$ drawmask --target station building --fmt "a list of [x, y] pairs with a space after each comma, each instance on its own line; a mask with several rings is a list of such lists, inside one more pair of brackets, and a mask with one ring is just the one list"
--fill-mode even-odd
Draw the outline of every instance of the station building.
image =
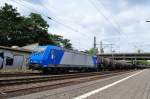
[[[20, 72], [28, 70], [27, 65], [27, 61], [29, 57], [29, 56], [32, 52], [32, 50], [18, 47], [8, 47], [0, 46], [0, 72], [7, 72], [18, 71], [16, 72], [22, 71]], [[29, 48], [34, 48], [31, 46], [29, 46]]]

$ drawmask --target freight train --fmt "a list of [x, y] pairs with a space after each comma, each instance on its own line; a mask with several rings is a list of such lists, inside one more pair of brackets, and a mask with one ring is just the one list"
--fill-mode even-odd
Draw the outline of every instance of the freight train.
[[96, 56], [92, 56], [82, 52], [78, 51], [70, 50], [66, 49], [56, 46], [49, 45], [47, 46], [41, 46], [37, 47], [33, 53], [31, 55], [28, 62], [29, 68], [35, 70], [41, 70], [44, 72], [63, 72], [76, 71], [80, 72], [95, 71], [106, 70], [123, 69], [128, 69], [132, 68], [132, 64], [126, 63], [128, 62], [115, 61], [110, 59], [104, 58], [97, 58]]

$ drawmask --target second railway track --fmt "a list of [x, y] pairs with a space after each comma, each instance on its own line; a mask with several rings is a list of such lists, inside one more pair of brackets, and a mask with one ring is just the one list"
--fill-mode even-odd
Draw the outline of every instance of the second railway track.
[[14, 79], [1, 80], [0, 83], [0, 97], [4, 97], [6, 98], [11, 97], [18, 96], [26, 94], [30, 94], [36, 92], [53, 89], [66, 86], [77, 84], [85, 82], [99, 79], [109, 77], [126, 73], [133, 72], [131, 71], [111, 71], [109, 72], [95, 72], [83, 73], [71, 74], [59, 75], [55, 75], [44, 77], [32, 78], [16, 79], [18, 78]]
[[119, 71], [114, 71], [116, 72], [95, 72], [81, 73], [71, 74], [57, 75], [46, 75], [44, 76], [45, 75], [38, 76], [33, 77], [35, 76], [22, 77], [20, 79], [20, 77], [13, 78], [7, 79], [9, 78], [5, 79], [0, 79], [0, 86], [9, 86], [22, 84], [26, 84], [38, 82], [52, 81], [57, 80], [65, 79], [76, 78], [85, 77], [99, 75], [104, 75], [113, 73], [117, 73]]

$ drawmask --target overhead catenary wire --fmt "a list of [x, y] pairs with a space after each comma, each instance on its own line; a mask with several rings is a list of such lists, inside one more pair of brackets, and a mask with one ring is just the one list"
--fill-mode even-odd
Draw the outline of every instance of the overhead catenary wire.
[[[113, 20], [116, 25], [118, 29], [120, 29], [120, 25], [119, 24], [115, 18], [114, 15], [111, 14], [111, 20]], [[103, 7], [106, 11], [106, 8], [102, 1], [101, 0], [97, 0]]]
[[[111, 14], [111, 21], [112, 19], [119, 30], [120, 32], [121, 28], [119, 24], [116, 20], [114, 16]], [[103, 7], [106, 11], [106, 8], [104, 4], [103, 4], [101, 0], [97, 0]], [[120, 41], [120, 35], [119, 37], [119, 41], [118, 44]], [[120, 45], [118, 46], [119, 48], [120, 51]], [[122, 32], [122, 31], [121, 30], [121, 32]]]
[[10, 0], [20, 5], [25, 7], [26, 8], [31, 9], [29, 10], [34, 10], [36, 12], [49, 19], [59, 24], [60, 24], [65, 27], [71, 30], [76, 32], [78, 30], [76, 30], [69, 26], [60, 22], [59, 22], [53, 18], [46, 15], [40, 12], [39, 11], [24, 5], [25, 4], [19, 3], [22, 1], [18, 2], [15, 0]]
[[[45, 8], [45, 9], [51, 11], [49, 12], [53, 12], [43, 4], [40, 5]], [[59, 19], [58, 16], [57, 19]], [[118, 32], [120, 32], [119, 29]], [[104, 14], [104, 16], [105, 16], [105, 15]], [[55, 15], [55, 17], [56, 17], [56, 16]], [[107, 17], [106, 16], [106, 18], [107, 18]], [[119, 25], [118, 24], [118, 26], [119, 26]], [[84, 34], [84, 36], [85, 36], [85, 35]]]
[[[104, 17], [104, 19], [110, 23], [116, 32], [117, 33], [120, 35], [121, 35], [127, 38], [128, 40], [128, 36], [126, 35], [121, 34], [124, 32], [120, 31], [120, 26], [116, 20], [114, 20], [115, 24], [114, 26], [114, 23], [110, 20], [113, 20], [113, 17], [110, 18], [105, 15], [95, 4], [92, 0], [88, 0], [93, 6], [97, 11], [98, 13]], [[105, 8], [104, 4], [100, 4], [104, 7]], [[125, 42], [128, 43], [129, 45], [129, 42]], [[99, 2], [101, 3], [100, 0]], [[119, 40], [120, 42], [120, 37]]]
[[[52, 13], [53, 13], [54, 17], [58, 19], [56, 20], [61, 20], [58, 16], [54, 15], [53, 11], [47, 8], [45, 5], [41, 4], [41, 6]], [[86, 34], [86, 33], [81, 32], [77, 30], [76, 32], [80, 33], [84, 36], [88, 37], [89, 38]], [[91, 37], [90, 36], [90, 38], [91, 38]]]
[[[118, 22], [114, 16], [114, 15], [111, 14], [111, 20], [113, 20], [119, 30], [121, 30], [121, 28]], [[105, 10], [106, 8], [102, 1], [101, 0], [97, 0], [103, 7]], [[126, 36], [127, 40], [128, 38], [128, 36], [127, 35], [123, 35]], [[121, 35], [125, 34], [122, 30], [121, 32], [124, 33]]]
[[[22, 3], [12, 0], [9, 1], [14, 1], [15, 3], [24, 7], [32, 11], [36, 11], [34, 12], [38, 13], [45, 17], [50, 19], [51, 21], [52, 18], [44, 14], [41, 14], [42, 13], [37, 10], [33, 8], [28, 7], [30, 6], [24, 5], [25, 3], [22, 4]], [[79, 41], [81, 40], [79, 39], [84, 39], [85, 41], [89, 41], [89, 39], [93, 39], [93, 37], [91, 37], [88, 39], [87, 40], [87, 36], [84, 35], [86, 34], [81, 34], [83, 35], [82, 38], [78, 38], [73, 41]], [[78, 32], [73, 29], [70, 29], [70, 26], [69, 29], [75, 32]], [[67, 27], [62, 24], [64, 26], [62, 27], [69, 28]], [[62, 23], [58, 21], [57, 21], [57, 23]], [[55, 20], [54, 22], [56, 22]], [[53, 17], [53, 19], [54, 19], [54, 18]], [[80, 33], [81, 33], [81, 32], [80, 31]], [[80, 42], [80, 43], [81, 43], [82, 42]], [[86, 44], [87, 44], [87, 43], [86, 42]], [[84, 43], [84, 45], [85, 45], [85, 44]], [[79, 46], [79, 48], [80, 48], [80, 47]]]
[[121, 34], [120, 31], [121, 30], [117, 30], [119, 29], [115, 26], [114, 25], [112, 22], [113, 21], [109, 21], [111, 20], [106, 16], [105, 15], [95, 4], [92, 0], [88, 0], [93, 6], [97, 11], [99, 14], [103, 16], [105, 20], [109, 22], [113, 27], [115, 31], [119, 34]]
[[[118, 29], [120, 29], [121, 30], [121, 28], [115, 17], [111, 14], [111, 20], [113, 20], [117, 27], [118, 27]], [[104, 9], [106, 9], [105, 5], [104, 4], [101, 0], [97, 0], [103, 6]], [[128, 39], [129, 39], [128, 35], [125, 35], [125, 33], [123, 31], [121, 31], [123, 33], [122, 35]], [[137, 43], [136, 44], [131, 43], [133, 44], [133, 48], [134, 46], [137, 46]], [[126, 43], [130, 44], [129, 42], [126, 42]], [[124, 34], [124, 35], [123, 34]]]
[[[112, 22], [111, 20], [110, 22], [110, 19], [97, 7], [93, 1], [89, 0], [88, 0], [93, 6], [99, 14], [103, 16], [105, 20], [109, 22], [112, 26], [115, 31], [119, 34], [121, 35], [121, 33], [119, 29], [117, 29], [119, 28], [115, 26]], [[120, 41], [120, 38], [119, 39]], [[120, 48], [120, 47], [119, 46], [119, 48]]]
[[[83, 35], [84, 38], [83, 39], [87, 40], [92, 39], [86, 35], [85, 36], [85, 32], [84, 34], [81, 32], [80, 32], [77, 30], [73, 28], [72, 27], [65, 24], [59, 21], [58, 21], [55, 19], [46, 15], [35, 9], [21, 3], [19, 2], [21, 2], [25, 3], [27, 1], [22, 0], [18, 2], [15, 0], [10, 0], [26, 8], [28, 8], [28, 9], [36, 12], [49, 19], [50, 20], [54, 21], [54, 22], [63, 26], [64, 27], [69, 29], [74, 32], [77, 32]], [[87, 38], [89, 39], [85, 39], [85, 37]], [[25, 2], [23, 2], [23, 1], [24, 1]]]
[[[89, 36], [83, 34], [83, 33], [65, 24], [61, 22], [54, 18], [48, 16], [44, 14], [41, 15], [49, 19], [50, 20], [51, 20], [57, 23], [58, 24], [59, 24], [75, 32], [81, 33], [83, 36], [84, 37], [88, 38], [87, 37]], [[104, 16], [106, 20], [110, 21], [110, 22], [117, 33], [121, 34], [120, 30], [118, 29], [119, 25], [118, 26], [118, 27], [115, 26], [113, 22], [111, 22], [109, 18], [104, 14], [102, 13], [104, 12], [100, 12], [103, 14], [103, 18]], [[19, 0], [18, 3], [20, 3], [20, 5], [21, 5], [27, 8], [35, 11], [41, 14], [42, 13], [32, 8], [28, 7], [28, 5], [25, 5], [19, 2]], [[16, 2], [17, 2], [17, 0], [10, 0]], [[23, 0], [22, 0], [20, 1], [25, 1]], [[97, 9], [99, 9], [98, 7]], [[87, 39], [86, 38], [86, 40], [87, 40]]]

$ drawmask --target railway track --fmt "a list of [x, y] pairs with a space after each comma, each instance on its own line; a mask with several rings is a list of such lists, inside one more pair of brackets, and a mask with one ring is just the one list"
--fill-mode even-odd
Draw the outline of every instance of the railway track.
[[[79, 72], [71, 72], [67, 73], [57, 73], [59, 74], [53, 73], [48, 74], [38, 73], [0, 73], [0, 78], [9, 77], [18, 77], [31, 76], [39, 76], [52, 75], [61, 75], [68, 74], [72, 74], [81, 73]], [[109, 73], [114, 71], [100, 71], [103, 73]]]
[[110, 74], [113, 72], [91, 72], [87, 73], [79, 73], [71, 74], [57, 75], [48, 75], [42, 76], [44, 75], [38, 76], [33, 77], [35, 76], [28, 76], [19, 78], [17, 77], [15, 78], [13, 77], [14, 78], [0, 79], [0, 86], [9, 86], [22, 84], [26, 84], [40, 82], [50, 81], [59, 80], [65, 79], [76, 78], [85, 77], [99, 75]]
[[104, 72], [106, 73], [100, 72], [83, 73], [73, 74], [58, 75], [43, 77], [30, 78], [18, 79], [13, 79], [1, 80], [0, 83], [0, 96], [9, 97], [17, 96], [23, 94], [28, 94], [39, 91], [43, 90], [47, 90], [61, 87], [66, 86], [67, 86], [80, 83], [89, 81], [112, 76], [121, 74], [130, 72], [132, 71], [124, 71], [122, 72], [117, 71], [113, 72]]
[[42, 73], [0, 73], [0, 77], [19, 77], [26, 76], [30, 76], [43, 75]]

